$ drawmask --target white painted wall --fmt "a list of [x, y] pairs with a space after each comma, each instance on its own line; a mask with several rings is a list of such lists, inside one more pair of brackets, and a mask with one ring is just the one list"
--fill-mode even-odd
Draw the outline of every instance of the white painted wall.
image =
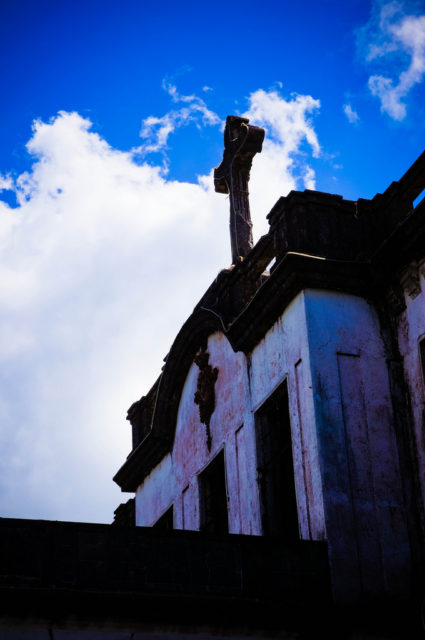
[[304, 292], [318, 443], [323, 487], [324, 503], [334, 587], [342, 599], [352, 600], [358, 593], [371, 594], [388, 593], [399, 596], [405, 595], [409, 585], [409, 548], [400, 475], [398, 453], [394, 429], [388, 372], [383, 342], [378, 319], [374, 310], [362, 297], [335, 292], [312, 290]]
[[224, 446], [230, 533], [262, 534], [258, 486], [256, 478], [255, 413], [283, 380], [287, 379], [300, 533], [302, 539], [328, 539], [334, 586], [342, 600], [353, 601], [360, 593], [405, 595], [409, 579], [409, 550], [387, 367], [379, 323], [374, 309], [361, 297], [332, 291], [306, 290], [296, 297], [248, 358], [242, 353], [234, 353], [226, 337], [217, 331], [208, 340], [209, 364], [219, 370], [216, 386], [216, 407], [211, 419], [212, 450], [207, 450], [205, 426], [200, 423], [198, 406], [194, 402], [199, 369], [194, 363], [188, 372], [179, 407], [173, 451], [150, 474], [136, 494], [136, 522], [140, 525], [152, 525], [173, 502], [175, 511], [175, 528], [199, 530], [199, 504], [198, 475]]
[[293, 449], [293, 454], [300, 535], [302, 539], [320, 540], [326, 537], [319, 462], [315, 426], [314, 407], [310, 367], [304, 293], [300, 293], [291, 303], [280, 318], [253, 351], [251, 373], [252, 407], [251, 418], [253, 422], [253, 413], [258, 409], [285, 378], [287, 378]]
[[194, 402], [199, 369], [194, 363], [190, 369], [184, 387], [178, 413], [175, 440], [172, 453], [157, 466], [136, 492], [136, 524], [151, 526], [173, 502], [174, 506], [174, 524], [176, 528], [199, 530], [199, 506], [198, 475], [224, 446], [228, 497], [229, 528], [231, 533], [258, 535], [262, 533], [257, 477], [257, 464], [254, 413], [283, 380], [287, 377], [293, 437], [294, 459], [301, 538], [323, 539], [325, 534], [320, 474], [315, 436], [313, 400], [309, 370], [308, 349], [303, 295], [301, 293], [288, 307], [280, 319], [257, 346], [248, 361], [243, 353], [235, 353], [223, 333], [216, 332], [208, 339], [209, 364], [220, 371], [215, 385], [216, 407], [211, 419], [212, 450], [207, 450], [205, 426], [200, 423], [198, 406]]
[[[227, 478], [229, 527], [231, 533], [261, 533], [256, 516], [259, 507], [253, 508], [251, 494], [255, 492], [255, 442], [245, 428], [244, 423], [248, 392], [247, 363], [243, 353], [234, 353], [226, 337], [218, 332], [210, 336], [208, 342], [209, 364], [220, 371], [215, 385], [216, 407], [211, 419], [210, 427], [213, 447], [208, 451], [206, 440], [206, 427], [200, 422], [199, 407], [194, 402], [199, 370], [197, 364], [192, 364], [186, 379], [178, 411], [175, 439], [171, 455], [155, 468], [136, 492], [136, 524], [149, 526], [157, 520], [173, 501], [174, 505], [174, 528], [199, 530], [199, 518], [198, 475], [224, 446]], [[241, 501], [245, 513], [250, 515], [241, 524]], [[161, 488], [166, 485], [166, 490]]]
[[173, 505], [176, 497], [175, 492], [175, 487], [174, 468], [171, 454], [169, 454], [159, 463], [145, 479], [142, 485], [139, 486], [135, 497], [136, 525], [141, 526], [152, 526], [167, 509]]

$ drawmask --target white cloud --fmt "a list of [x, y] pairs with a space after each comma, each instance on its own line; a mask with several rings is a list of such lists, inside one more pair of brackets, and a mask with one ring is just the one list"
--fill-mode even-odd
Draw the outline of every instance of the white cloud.
[[357, 124], [360, 120], [360, 118], [358, 114], [355, 110], [353, 110], [350, 104], [347, 104], [343, 105], [343, 110], [348, 120], [351, 124]]
[[307, 95], [294, 95], [288, 100], [283, 99], [276, 91], [267, 92], [259, 90], [249, 95], [250, 107], [244, 114], [254, 124], [265, 128], [266, 134], [262, 153], [255, 158], [255, 168], [252, 172], [250, 187], [252, 205], [250, 210], [261, 213], [262, 218], [256, 226], [263, 234], [268, 230], [264, 213], [269, 211], [279, 197], [294, 189], [301, 188], [315, 189], [315, 173], [306, 158], [306, 153], [317, 158], [321, 152], [319, 143], [309, 114], [314, 114], [320, 107], [320, 102]]
[[386, 64], [403, 61], [403, 70], [398, 73], [392, 72], [391, 66], [383, 73], [371, 75], [368, 82], [369, 89], [374, 96], [378, 97], [381, 103], [381, 110], [395, 120], [400, 121], [406, 117], [406, 107], [405, 100], [414, 86], [422, 82], [425, 74], [425, 15], [407, 14], [402, 3], [392, 2], [386, 4], [376, 3], [369, 23], [359, 31], [359, 45], [368, 63], [373, 61]]
[[14, 186], [13, 178], [9, 175], [4, 176], [0, 174], [0, 192], [4, 190], [13, 190]]
[[[0, 474], [0, 500], [3, 516], [12, 516], [109, 521], [117, 504], [125, 498], [110, 480], [130, 450], [130, 429], [124, 418], [127, 407], [149, 389], [181, 324], [219, 270], [230, 263], [230, 242], [228, 236], [228, 200], [213, 191], [212, 176], [202, 176], [195, 184], [168, 179], [160, 167], [134, 161], [136, 154], [115, 149], [91, 129], [91, 122], [76, 113], [61, 112], [48, 123], [35, 121], [28, 151], [35, 157], [31, 170], [6, 183], [15, 189], [19, 206], [13, 209], [0, 199], [0, 337], [0, 441], [3, 453]], [[256, 92], [251, 95], [249, 111], [253, 123], [266, 126], [269, 135], [262, 154], [253, 161], [251, 196], [255, 234], [265, 231], [265, 216], [274, 200], [299, 184], [314, 188], [314, 173], [302, 151], [306, 141], [316, 156], [321, 151], [311, 122], [306, 117], [320, 106], [310, 96], [296, 96], [287, 101], [276, 93]], [[183, 96], [201, 124], [216, 119], [194, 96]], [[182, 101], [176, 90], [169, 90], [173, 100]], [[222, 159], [211, 158], [212, 167]]]
[[[132, 151], [142, 155], [166, 149], [169, 136], [175, 129], [193, 122], [205, 125], [216, 125], [223, 126], [223, 122], [220, 120], [219, 116], [209, 109], [204, 101], [195, 95], [182, 95], [178, 93], [176, 86], [164, 80], [163, 87], [171, 97], [173, 102], [177, 103], [181, 102], [188, 105], [177, 110], [172, 110], [160, 117], [151, 116], [143, 120], [140, 136], [147, 141]], [[210, 87], [204, 87], [204, 91], [210, 90]]]
[[[136, 164], [132, 155], [112, 148], [90, 128], [90, 122], [77, 114], [61, 113], [49, 123], [36, 122], [28, 148], [36, 159], [31, 171], [17, 178], [18, 207], [12, 210], [3, 204], [6, 223], [3, 234], [0, 267], [0, 297], [3, 307], [0, 316], [1, 404], [8, 419], [1, 422], [2, 435], [14, 453], [14, 467], [3, 455], [0, 490], [3, 513], [56, 518], [107, 519], [122, 497], [110, 480], [130, 449], [129, 429], [124, 420], [126, 408], [151, 386], [174, 335], [209, 281], [227, 260], [227, 238], [222, 239], [221, 228], [226, 228], [226, 202], [198, 185], [165, 180], [160, 168]], [[210, 233], [219, 239], [212, 248]], [[190, 276], [191, 287], [184, 284]], [[191, 268], [185, 256], [190, 255]]]

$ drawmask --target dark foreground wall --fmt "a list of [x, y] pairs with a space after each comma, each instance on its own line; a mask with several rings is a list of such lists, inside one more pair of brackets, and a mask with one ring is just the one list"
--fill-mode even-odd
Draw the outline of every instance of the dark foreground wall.
[[275, 540], [244, 536], [211, 537], [188, 531], [161, 531], [138, 527], [117, 527], [105, 525], [10, 519], [0, 519], [0, 613], [6, 630], [17, 624], [33, 624], [55, 629], [66, 628], [123, 629], [162, 632], [188, 630], [192, 633], [201, 627], [212, 633], [270, 635], [284, 623], [287, 627], [299, 626], [297, 610], [328, 603], [330, 598], [326, 544], [303, 542], [290, 547]]
[[416, 603], [385, 603], [341, 609], [332, 606], [326, 543], [300, 541], [292, 546], [271, 538], [229, 535], [220, 537], [185, 531], [161, 531], [150, 528], [11, 519], [0, 519], [0, 640], [184, 640], [286, 638], [315, 639], [325, 634], [326, 639], [421, 638]]

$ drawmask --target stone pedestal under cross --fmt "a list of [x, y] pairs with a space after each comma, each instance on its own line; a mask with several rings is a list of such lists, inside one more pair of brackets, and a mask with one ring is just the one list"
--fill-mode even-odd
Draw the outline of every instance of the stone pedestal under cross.
[[230, 228], [232, 259], [234, 264], [247, 255], [253, 245], [252, 225], [250, 213], [248, 185], [253, 157], [257, 153], [261, 152], [265, 131], [258, 127], [249, 125], [249, 119], [236, 116], [227, 116], [224, 136], [224, 150], [222, 163], [214, 170], [214, 182], [216, 192], [230, 194]]

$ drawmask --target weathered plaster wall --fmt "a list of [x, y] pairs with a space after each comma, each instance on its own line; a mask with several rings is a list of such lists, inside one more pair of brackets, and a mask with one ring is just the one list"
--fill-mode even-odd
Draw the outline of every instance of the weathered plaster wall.
[[322, 472], [324, 502], [334, 588], [341, 599], [354, 600], [358, 594], [368, 595], [389, 593], [404, 596], [409, 585], [409, 549], [400, 477], [398, 454], [394, 430], [388, 373], [378, 319], [372, 307], [361, 297], [334, 292], [305, 291], [306, 313], [320, 461]]
[[425, 505], [425, 389], [419, 345], [420, 341], [425, 337], [425, 289], [424, 266], [414, 263], [405, 270], [402, 278], [403, 290], [406, 307], [399, 320], [398, 329], [399, 349], [404, 361], [404, 371], [409, 389], [413, 416], [419, 476], [423, 501]]
[[[246, 359], [243, 353], [234, 353], [226, 337], [221, 332], [211, 335], [208, 341], [209, 364], [218, 370], [218, 375], [215, 385], [215, 409], [212, 415], [210, 425], [212, 441], [211, 451], [208, 451], [205, 425], [200, 422], [199, 409], [194, 401], [199, 371], [197, 364], [193, 364], [187, 377], [183, 391], [178, 413], [175, 440], [173, 450], [173, 462], [175, 466], [176, 486], [178, 490], [180, 506], [176, 511], [176, 527], [188, 529], [199, 529], [199, 506], [198, 475], [224, 446], [228, 501], [229, 529], [231, 533], [258, 533], [258, 527], [252, 518], [241, 524], [239, 505], [245, 499], [245, 495], [240, 495], [236, 443], [236, 433], [240, 428], [244, 429], [244, 411], [247, 404], [248, 383]], [[248, 492], [252, 491], [256, 473], [251, 471], [248, 478]], [[253, 443], [246, 441], [247, 448], [254, 454]]]
[[361, 595], [387, 594], [403, 596], [409, 583], [409, 549], [387, 367], [379, 323], [375, 312], [364, 298], [332, 291], [306, 290], [297, 296], [249, 356], [234, 352], [225, 336], [217, 331], [208, 340], [209, 364], [219, 370], [215, 387], [216, 407], [211, 419], [212, 449], [208, 451], [205, 426], [200, 422], [198, 406], [194, 402], [199, 370], [193, 363], [187, 375], [179, 407], [173, 451], [153, 470], [136, 494], [136, 523], [151, 526], [173, 502], [175, 528], [199, 530], [199, 502], [198, 475], [224, 447], [228, 498], [229, 528], [231, 533], [262, 534], [255, 439], [255, 413], [282, 382], [287, 379], [300, 535], [303, 539], [328, 539], [335, 591], [342, 600], [354, 600]]
[[143, 484], [138, 489], [135, 502], [136, 516], [136, 525], [143, 526], [152, 526], [167, 509], [174, 503], [175, 497], [175, 486], [174, 469], [171, 455], [167, 455], [145, 479]]
[[252, 399], [251, 421], [255, 420], [253, 414], [285, 378], [287, 379], [290, 411], [296, 491], [301, 538], [318, 540], [326, 538], [322, 496], [320, 470], [318, 456], [308, 345], [304, 295], [300, 293], [289, 305], [282, 316], [269, 331], [252, 353], [251, 370], [250, 375]]
[[136, 525], [152, 525], [170, 505], [174, 502], [174, 527], [184, 529], [199, 530], [199, 508], [198, 475], [224, 446], [228, 497], [229, 527], [231, 533], [260, 533], [258, 517], [258, 506], [244, 503], [252, 503], [251, 495], [256, 493], [255, 441], [246, 431], [244, 424], [245, 411], [249, 412], [247, 366], [246, 359], [243, 353], [234, 353], [226, 337], [218, 332], [210, 336], [208, 341], [209, 365], [219, 370], [215, 386], [216, 405], [210, 424], [212, 443], [211, 452], [207, 449], [206, 426], [200, 422], [199, 407], [194, 401], [199, 371], [197, 364], [192, 364], [187, 376], [179, 406], [173, 452], [156, 467], [138, 490], [136, 496]]
[[247, 359], [243, 353], [235, 353], [223, 333], [212, 334], [208, 340], [209, 364], [219, 370], [215, 387], [216, 407], [211, 419], [212, 449], [208, 452], [205, 426], [200, 422], [198, 406], [194, 402], [199, 369], [195, 363], [190, 367], [184, 387], [178, 413], [175, 439], [172, 454], [153, 470], [136, 493], [136, 524], [151, 526], [173, 502], [174, 506], [174, 527], [199, 530], [199, 504], [198, 475], [224, 446], [230, 533], [258, 534], [262, 533], [257, 475], [257, 461], [255, 437], [255, 412], [284, 379], [288, 384], [300, 533], [302, 539], [324, 539], [325, 532], [320, 473], [315, 432], [314, 411], [303, 295], [301, 293], [288, 307], [283, 315]]

